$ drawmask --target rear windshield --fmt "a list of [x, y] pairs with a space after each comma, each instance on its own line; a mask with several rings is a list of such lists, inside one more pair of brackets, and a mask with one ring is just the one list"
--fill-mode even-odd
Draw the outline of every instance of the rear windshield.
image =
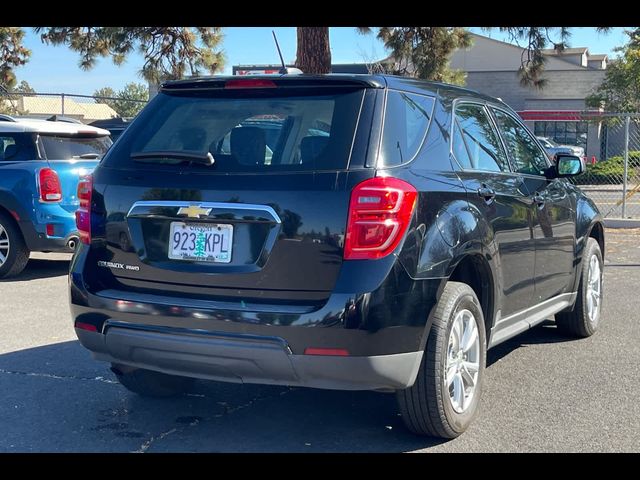
[[[214, 172], [278, 171], [283, 170], [305, 171], [347, 169], [351, 148], [363, 97], [363, 90], [336, 90], [318, 95], [279, 90], [274, 92], [160, 93], [128, 128], [103, 162], [105, 166], [113, 167], [154, 168], [185, 168], [204, 169]], [[204, 165], [180, 157], [180, 152], [204, 154], [210, 153], [214, 160], [213, 165]], [[143, 155], [149, 152], [162, 152], [163, 156]]]
[[83, 158], [87, 159], [94, 158], [102, 158], [112, 143], [110, 136], [89, 137], [58, 136], [54, 135], [40, 134], [39, 139], [39, 148], [42, 156], [46, 159], [62, 159]]

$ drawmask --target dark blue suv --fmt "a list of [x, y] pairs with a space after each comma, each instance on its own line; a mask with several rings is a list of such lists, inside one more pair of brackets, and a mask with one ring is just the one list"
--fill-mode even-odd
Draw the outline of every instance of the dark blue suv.
[[465, 431], [478, 409], [488, 349], [551, 317], [562, 331], [574, 336], [591, 336], [600, 325], [604, 240], [603, 219], [592, 202], [565, 178], [582, 173], [580, 158], [561, 154], [553, 164], [536, 138], [504, 102], [462, 88], [390, 76], [326, 75], [240, 78], [203, 78], [167, 83], [127, 129], [92, 174], [79, 184], [78, 228], [83, 238], [70, 270], [71, 311], [78, 339], [99, 360], [109, 362], [122, 385], [139, 394], [161, 396], [183, 392], [193, 379], [303, 386], [318, 388], [396, 392], [399, 408], [407, 427], [415, 433], [451, 438]]
[[75, 212], [78, 206], [77, 185], [80, 176], [90, 173], [111, 144], [108, 131], [84, 125], [80, 123], [9, 117], [2, 114], [0, 118], [0, 279], [19, 274], [27, 264], [30, 251], [53, 252], [73, 252], [79, 237], [76, 227]]

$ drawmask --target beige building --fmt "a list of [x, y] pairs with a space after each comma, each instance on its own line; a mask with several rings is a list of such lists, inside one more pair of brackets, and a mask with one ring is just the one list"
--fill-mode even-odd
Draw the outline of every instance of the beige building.
[[568, 48], [559, 53], [552, 49], [542, 51], [546, 57], [543, 76], [546, 82], [542, 89], [521, 86], [518, 73], [524, 49], [515, 45], [472, 33], [473, 43], [470, 48], [457, 50], [451, 57], [451, 67], [467, 72], [466, 87], [501, 99], [517, 111], [536, 135], [548, 137], [561, 144], [584, 146], [587, 156], [601, 158], [602, 126], [598, 123], [588, 122], [584, 119], [590, 115], [584, 100], [604, 80], [608, 59], [605, 54], [591, 54], [586, 47]]
[[56, 114], [76, 119], [86, 124], [99, 120], [113, 118], [118, 116], [116, 111], [106, 104], [87, 102], [79, 102], [68, 96], [64, 96], [64, 104], [62, 96], [22, 96], [17, 100], [16, 105], [23, 116], [37, 118], [46, 118]]

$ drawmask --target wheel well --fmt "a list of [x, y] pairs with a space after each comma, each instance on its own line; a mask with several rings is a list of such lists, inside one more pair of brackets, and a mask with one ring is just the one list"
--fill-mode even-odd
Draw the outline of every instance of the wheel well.
[[605, 246], [604, 233], [604, 229], [601, 223], [595, 223], [592, 228], [589, 234], [589, 238], [594, 238], [598, 243], [600, 248], [603, 260], [605, 256]]
[[22, 233], [18, 222], [14, 216], [11, 211], [1, 205], [0, 206], [0, 214], [4, 214], [9, 220], [10, 221], [12, 221], [17, 228], [20, 233]]
[[487, 342], [493, 325], [494, 313], [494, 307], [493, 280], [490, 268], [487, 261], [480, 255], [470, 255], [463, 258], [457, 265], [455, 269], [448, 279], [451, 281], [456, 281], [464, 283], [470, 286], [474, 291], [480, 302], [484, 317]]

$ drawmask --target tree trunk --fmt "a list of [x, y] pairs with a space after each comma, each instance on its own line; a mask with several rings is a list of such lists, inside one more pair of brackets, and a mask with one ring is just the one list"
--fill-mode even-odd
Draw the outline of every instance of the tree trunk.
[[329, 27], [297, 27], [297, 50], [296, 67], [300, 69], [305, 73], [314, 74], [323, 74], [331, 72], [331, 55], [329, 39]]

